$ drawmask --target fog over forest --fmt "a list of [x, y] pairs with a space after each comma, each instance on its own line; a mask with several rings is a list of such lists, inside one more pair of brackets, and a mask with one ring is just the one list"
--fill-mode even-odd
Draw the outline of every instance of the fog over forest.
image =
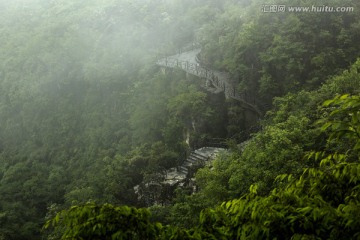
[[360, 235], [360, 152], [360, 2], [356, 0], [130, 0], [0, 0], [0, 240], [59, 239], [323, 239], [358, 239]]

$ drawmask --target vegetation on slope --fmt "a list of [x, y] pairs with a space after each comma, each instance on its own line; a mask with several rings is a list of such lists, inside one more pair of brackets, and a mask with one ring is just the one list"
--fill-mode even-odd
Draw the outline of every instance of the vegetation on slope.
[[[204, 209], [200, 215], [199, 224], [187, 230], [171, 226], [164, 226], [159, 223], [151, 223], [148, 210], [123, 207], [114, 207], [110, 205], [97, 206], [91, 203], [81, 206], [76, 206], [58, 213], [55, 218], [49, 221], [44, 227], [48, 228], [52, 223], [60, 233], [61, 239], [77, 239], [90, 238], [113, 239], [258, 239], [335, 239], [343, 238], [352, 239], [358, 239], [360, 223], [357, 219], [360, 209], [359, 189], [360, 177], [359, 173], [360, 127], [360, 96], [341, 95], [323, 103], [325, 116], [317, 121], [320, 131], [327, 136], [327, 142], [323, 151], [310, 151], [305, 156], [314, 166], [305, 168], [298, 178], [291, 174], [280, 174], [275, 180], [281, 185], [264, 196], [258, 195], [258, 185], [251, 185], [250, 192], [238, 199], [226, 202], [213, 209]], [[333, 148], [334, 144], [341, 144], [346, 141], [346, 146], [338, 149]]]
[[[149, 209], [153, 214], [149, 223], [147, 211], [133, 208], [104, 206], [111, 212], [120, 210], [119, 217], [132, 211], [135, 215], [134, 226], [140, 222], [165, 238], [172, 235], [195, 237], [203, 233], [216, 235], [217, 225], [207, 221], [229, 213], [226, 207], [215, 207], [228, 200], [242, 198], [233, 203], [234, 209], [245, 201], [273, 204], [276, 198], [286, 199], [281, 194], [297, 191], [292, 184], [273, 180], [280, 174], [292, 174], [294, 179], [299, 179], [305, 167], [323, 171], [312, 158], [302, 158], [311, 151], [344, 154], [349, 149], [347, 159], [358, 160], [357, 152], [351, 150], [351, 137], [327, 140], [328, 133], [314, 126], [314, 122], [327, 116], [331, 110], [319, 110], [318, 106], [326, 100], [344, 94], [359, 95], [359, 62], [355, 62], [360, 52], [359, 1], [326, 1], [326, 4], [353, 6], [354, 12], [333, 14], [291, 13], [266, 14], [261, 12], [262, 1], [213, 0], [139, 1], [72, 1], [16, 0], [10, 2], [0, 1], [1, 60], [0, 85], [0, 239], [42, 239], [41, 226], [58, 212], [91, 200], [97, 203], [74, 208], [75, 216], [83, 207], [95, 209], [94, 217], [103, 207], [96, 204], [110, 203], [114, 205], [147, 206], [145, 202], [139, 202], [132, 188], [144, 180], [156, 180], [164, 170], [181, 162], [192, 148], [204, 146], [214, 138], [227, 139], [231, 151], [214, 162], [212, 169], [206, 168], [198, 172], [196, 177], [199, 190], [195, 195], [190, 189], [178, 189], [169, 206], [154, 206]], [[227, 101], [220, 95], [209, 95], [199, 87], [199, 80], [176, 70], [164, 74], [153, 64], [159, 56], [174, 54], [175, 50], [195, 40], [202, 46], [201, 61], [207, 67], [230, 72], [238, 89], [254, 95], [267, 105], [274, 105], [263, 120], [262, 131], [254, 135], [244, 150], [236, 146], [252, 122], [241, 104]], [[312, 1], [284, 1], [288, 5], [313, 5]], [[257, 196], [245, 195], [252, 184], [256, 185]], [[300, 209], [312, 205], [311, 200], [296, 203]], [[284, 202], [278, 202], [285, 212], [278, 216], [289, 215]], [[198, 217], [204, 208], [213, 208], [210, 212]], [[176, 227], [191, 227], [197, 225], [196, 229], [185, 231]], [[224, 238], [234, 234], [224, 227]], [[173, 227], [153, 225], [154, 220]], [[251, 223], [258, 227], [265, 217]], [[60, 229], [55, 235], [48, 235], [57, 238], [64, 232]], [[350, 70], [340, 73], [351, 65]]]

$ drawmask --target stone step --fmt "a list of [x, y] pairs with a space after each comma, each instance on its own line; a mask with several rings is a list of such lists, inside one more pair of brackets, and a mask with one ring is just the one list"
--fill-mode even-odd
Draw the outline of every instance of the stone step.
[[192, 165], [196, 165], [205, 161], [197, 159], [195, 161], [193, 160], [189, 161], [191, 160], [186, 160], [184, 163], [187, 165], [189, 165], [189, 163]]
[[194, 157], [200, 160], [206, 161], [208, 158], [209, 157], [205, 154], [200, 152], [194, 152], [193, 154], [193, 158]]
[[192, 154], [193, 156], [199, 158], [203, 158], [207, 156], [205, 155], [203, 155], [205, 154], [197, 150], [195, 150]]
[[200, 159], [201, 161], [201, 159], [194, 157], [196, 156], [190, 155], [186, 161], [194, 163], [198, 162]]
[[198, 150], [195, 150], [192, 154], [193, 156], [199, 159], [204, 159], [205, 158], [206, 160], [207, 156], [206, 153], [204, 153]]
[[180, 166], [179, 171], [180, 172], [187, 174], [188, 172], [188, 168], [184, 166]]
[[187, 176], [188, 172], [183, 171], [179, 171], [180, 174], [184, 176]]
[[182, 165], [182, 166], [189, 167], [193, 165], [194, 163], [195, 162], [185, 161]]

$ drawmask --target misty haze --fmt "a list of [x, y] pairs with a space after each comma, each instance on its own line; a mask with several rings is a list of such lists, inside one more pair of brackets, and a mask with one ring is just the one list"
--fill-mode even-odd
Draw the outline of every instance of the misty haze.
[[112, 0], [0, 0], [0, 240], [75, 239], [179, 239], [360, 239], [360, 2], [355, 0]]

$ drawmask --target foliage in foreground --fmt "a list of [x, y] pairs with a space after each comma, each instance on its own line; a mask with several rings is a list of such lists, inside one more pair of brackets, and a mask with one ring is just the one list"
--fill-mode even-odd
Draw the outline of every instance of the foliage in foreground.
[[342, 95], [326, 102], [322, 105], [331, 112], [318, 122], [322, 131], [330, 133], [327, 141], [329, 145], [346, 142], [349, 149], [334, 151], [329, 148], [321, 152], [311, 152], [306, 157], [318, 163], [316, 167], [305, 169], [300, 177], [296, 179], [291, 175], [279, 175], [277, 181], [284, 183], [284, 187], [275, 188], [268, 196], [264, 197], [257, 195], [257, 186], [253, 185], [250, 189], [250, 193], [239, 199], [226, 202], [214, 209], [205, 209], [200, 216], [200, 224], [192, 229], [186, 230], [150, 222], [150, 215], [148, 210], [125, 207], [115, 207], [107, 204], [102, 206], [91, 204], [76, 206], [58, 213], [55, 218], [47, 222], [45, 229], [54, 224], [56, 230], [62, 231], [62, 239], [191, 239], [336, 239], [357, 239], [360, 235], [360, 181], [359, 151], [360, 147], [360, 96]]
[[137, 239], [141, 240], [148, 239], [197, 239], [196, 236], [200, 237], [201, 235], [193, 231], [189, 231], [169, 226], [164, 226], [159, 223], [150, 223], [150, 211], [146, 209], [137, 209], [133, 207], [123, 206], [116, 207], [110, 204], [105, 204], [100, 206], [91, 202], [78, 206], [74, 206], [67, 210], [64, 210], [59, 213], [51, 220], [46, 223], [44, 227], [46, 229], [55, 224], [55, 230], [48, 237], [48, 239], [129, 239]]

